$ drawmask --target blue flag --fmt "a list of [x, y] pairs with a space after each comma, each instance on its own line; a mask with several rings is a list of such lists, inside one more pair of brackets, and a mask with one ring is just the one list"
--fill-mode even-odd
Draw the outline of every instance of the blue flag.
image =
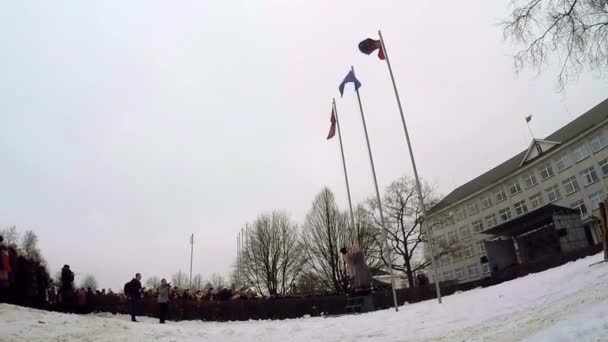
[[356, 91], [357, 90], [361, 87], [361, 83], [359, 81], [355, 76], [355, 75], [352, 69], [347, 75], [339, 86], [339, 90], [342, 98], [344, 89], [346, 83], [353, 82], [355, 86]]

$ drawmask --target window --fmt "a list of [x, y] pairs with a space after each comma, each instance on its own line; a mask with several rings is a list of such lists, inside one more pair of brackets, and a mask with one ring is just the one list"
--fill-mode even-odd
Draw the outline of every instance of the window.
[[492, 214], [485, 217], [486, 225], [489, 228], [495, 226], [497, 223], [497, 219], [495, 214]]
[[589, 157], [589, 152], [586, 145], [584, 144], [580, 145], [575, 149], [575, 161], [578, 162], [579, 162]]
[[451, 271], [447, 271], [449, 272], [444, 272], [443, 275], [444, 279], [447, 280], [453, 280], [454, 278], [453, 272]]
[[570, 205], [572, 209], [574, 209], [578, 210], [581, 216], [587, 214], [587, 209], [584, 200], [581, 199], [576, 202], [575, 202]]
[[452, 243], [458, 241], [457, 232], [455, 231], [451, 231], [453, 232], [448, 233], [448, 239], [449, 243]]
[[537, 182], [536, 178], [534, 174], [527, 175], [529, 176], [524, 177], [524, 181], [526, 188], [530, 188], [537, 184]]
[[566, 156], [563, 156], [555, 162], [557, 167], [558, 172], [560, 172], [570, 167], [570, 164]]
[[470, 277], [476, 276], [479, 275], [480, 271], [479, 266], [478, 264], [470, 264], [472, 265], [468, 265], [468, 273]]
[[601, 135], [594, 137], [591, 141], [591, 148], [593, 152], [597, 152], [604, 148], [606, 145], [605, 138], [602, 136]]
[[[486, 209], [492, 206], [492, 202], [490, 197], [488, 195], [481, 200], [483, 210], [484, 209]], [[606, 161], [608, 162], [608, 158]]]
[[469, 214], [469, 215], [473, 215], [478, 213], [479, 212], [479, 208], [477, 202], [474, 202], [470, 204], [468, 208]]
[[455, 261], [460, 261], [462, 258], [462, 252], [461, 250], [457, 250], [452, 252], [452, 259]]
[[608, 176], [608, 159], [604, 159], [599, 162], [600, 169], [604, 177]]
[[510, 194], [510, 195], [514, 195], [520, 192], [521, 190], [521, 189], [518, 182], [515, 182], [508, 186]]
[[444, 265], [448, 265], [451, 261], [450, 255], [447, 253], [445, 254], [443, 254], [440, 258], [441, 263]]
[[541, 178], [543, 181], [553, 176], [554, 174], [550, 164], [548, 164], [543, 167], [539, 169], [539, 171]]
[[459, 280], [464, 279], [466, 276], [466, 270], [463, 268], [457, 268], [455, 271], [455, 278]]
[[467, 226], [460, 228], [460, 235], [461, 239], [465, 239], [471, 236], [471, 232], [469, 227]]
[[506, 192], [503, 190], [499, 190], [496, 194], [496, 203], [502, 202], [503, 201], [507, 199]]
[[465, 212], [465, 208], [460, 208], [455, 214], [454, 216], [456, 220], [460, 220], [464, 219], [466, 214]]
[[489, 264], [487, 263], [481, 265], [481, 269], [482, 273], [487, 274], [485, 273], [490, 273], [490, 271]]
[[549, 203], [553, 202], [561, 198], [560, 190], [558, 185], [555, 185], [545, 190], [546, 193], [548, 198]]
[[474, 253], [473, 251], [473, 247], [471, 246], [464, 248], [462, 252], [462, 256], [465, 258], [468, 257], [472, 257]]
[[499, 215], [501, 219], [503, 222], [506, 221], [510, 220], [512, 217], [511, 209], [508, 207], [499, 211]]
[[529, 211], [528, 210], [528, 209], [524, 199], [522, 201], [515, 203], [514, 206], [515, 212], [517, 216], [519, 216]]
[[604, 196], [602, 192], [600, 191], [598, 191], [589, 196], [589, 197], [591, 200], [592, 206], [592, 210], [599, 208], [599, 204], [604, 200]]
[[581, 174], [583, 178], [584, 184], [586, 186], [587, 186], [594, 183], [598, 181], [599, 179], [595, 170], [594, 167], [590, 167], [582, 172]]
[[541, 193], [537, 193], [539, 194], [534, 195], [529, 198], [531, 206], [534, 209], [539, 207], [543, 205], [543, 199]]
[[472, 222], [473, 231], [476, 233], [481, 233], [479, 232], [483, 231], [483, 224], [481, 220], [477, 220], [477, 221]]
[[579, 186], [576, 180], [576, 176], [572, 176], [563, 181], [563, 185], [564, 185], [566, 191], [566, 195], [568, 195], [573, 193], [579, 190]]
[[477, 242], [476, 243], [477, 249], [479, 253], [484, 253], [486, 251], [484, 241], [479, 241]]

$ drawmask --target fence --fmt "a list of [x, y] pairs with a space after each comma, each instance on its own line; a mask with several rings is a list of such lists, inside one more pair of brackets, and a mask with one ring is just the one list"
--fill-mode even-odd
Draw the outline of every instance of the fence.
[[[346, 295], [328, 295], [326, 296], [309, 296], [301, 297], [220, 301], [214, 302], [178, 299], [171, 301], [169, 309], [169, 320], [235, 321], [269, 319], [283, 319], [298, 318], [307, 315], [313, 316], [345, 314]], [[466, 291], [479, 287], [486, 287], [529, 274], [546, 270], [588, 256], [595, 254], [603, 249], [600, 245], [568, 253], [558, 255], [529, 264], [514, 266], [511, 272], [502, 276], [459, 284], [451, 283], [442, 283], [441, 288], [442, 294], [446, 296], [453, 294], [458, 291]], [[397, 290], [398, 304], [413, 303], [436, 298], [434, 284]], [[108, 303], [105, 298], [97, 298], [93, 304], [93, 310], [120, 313], [128, 313], [126, 302], [115, 296]], [[393, 307], [392, 295], [390, 291], [379, 291], [373, 293], [374, 303], [377, 309], [387, 309]], [[158, 317], [158, 305], [154, 298], [147, 298], [142, 302], [141, 314], [147, 316]]]

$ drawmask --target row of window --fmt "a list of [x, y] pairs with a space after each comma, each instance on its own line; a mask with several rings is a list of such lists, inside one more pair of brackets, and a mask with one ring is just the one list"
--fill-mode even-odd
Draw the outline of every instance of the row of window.
[[[487, 195], [481, 198], [479, 202], [482, 210], [487, 209], [508, 199], [507, 191], [510, 196], [516, 195], [521, 192], [519, 181], [515, 180], [507, 184], [505, 188], [498, 189], [493, 195]], [[454, 214], [454, 219], [457, 221], [463, 220], [467, 215], [474, 215], [480, 212], [480, 207], [478, 202], [474, 201], [467, 206], [459, 208]], [[590, 153], [587, 144], [583, 143], [574, 149], [574, 161], [577, 163], [589, 157]], [[599, 134], [590, 140], [591, 149], [594, 153], [604, 149], [607, 145], [606, 138]], [[589, 185], [599, 180], [594, 168], [590, 167], [581, 173], [585, 185]], [[542, 182], [554, 176], [553, 168], [550, 162], [537, 169]], [[572, 164], [567, 154], [565, 154], [554, 161], [559, 173], [570, 167]], [[526, 188], [531, 188], [539, 183], [534, 172], [522, 176], [523, 182]], [[598, 162], [603, 175], [608, 177], [608, 158]], [[570, 178], [570, 186], [566, 189], [568, 194], [577, 191], [578, 185]], [[554, 201], [556, 193], [551, 193], [550, 202]]]
[[453, 271], [447, 271], [438, 276], [440, 281], [455, 280], [462, 280], [468, 277], [473, 277], [477, 276], [481, 274], [485, 274], [490, 273], [488, 262], [484, 264], [471, 264], [466, 267], [457, 268]]
[[446, 253], [437, 259], [437, 265], [438, 267], [450, 265], [452, 263], [458, 262], [464, 259], [472, 257], [480, 254], [484, 254], [486, 250], [483, 241], [479, 241], [472, 245], [468, 246], [455, 250], [450, 253]]

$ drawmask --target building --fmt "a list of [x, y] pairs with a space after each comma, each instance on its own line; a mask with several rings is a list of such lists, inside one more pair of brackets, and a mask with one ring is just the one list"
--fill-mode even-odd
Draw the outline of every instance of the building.
[[[600, 243], [598, 206], [608, 191], [608, 106], [608, 99], [587, 112], [544, 139], [533, 139], [528, 149], [511, 158], [494, 168], [452, 191], [428, 212], [428, 221], [434, 241], [434, 252], [437, 257], [437, 274], [440, 281], [454, 280], [460, 282], [474, 281], [488, 276], [491, 272], [487, 257], [485, 240], [490, 240], [510, 229], [508, 223], [533, 212], [535, 217], [538, 209], [549, 205], [574, 209], [580, 216], [580, 222], [589, 245]], [[425, 252], [429, 254], [430, 249], [426, 245]], [[505, 231], [496, 231], [497, 227]]]

